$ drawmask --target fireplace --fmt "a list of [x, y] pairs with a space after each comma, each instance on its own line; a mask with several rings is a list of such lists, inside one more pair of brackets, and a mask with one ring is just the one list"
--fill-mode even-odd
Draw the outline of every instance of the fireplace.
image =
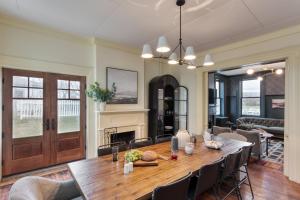
[[111, 143], [120, 142], [126, 142], [126, 144], [130, 144], [128, 143], [133, 139], [135, 139], [135, 131], [126, 131], [128, 132], [124, 132], [112, 134], [110, 135]]

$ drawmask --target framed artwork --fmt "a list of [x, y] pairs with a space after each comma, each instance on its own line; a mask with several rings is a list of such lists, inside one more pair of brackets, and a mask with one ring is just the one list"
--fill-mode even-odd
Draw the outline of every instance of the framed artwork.
[[107, 103], [112, 104], [137, 104], [138, 102], [138, 72], [136, 71], [120, 69], [108, 67], [106, 69], [106, 83], [107, 89], [111, 89], [113, 84], [115, 84], [116, 90], [116, 94], [110, 102]]
[[283, 109], [285, 106], [285, 100], [283, 99], [272, 99], [272, 108], [274, 109], [275, 108], [279, 108]]

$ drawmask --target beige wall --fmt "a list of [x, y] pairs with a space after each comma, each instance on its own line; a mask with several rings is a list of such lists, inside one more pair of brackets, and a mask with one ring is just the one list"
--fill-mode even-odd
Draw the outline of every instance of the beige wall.
[[[216, 62], [216, 65], [212, 67], [207, 67], [198, 69], [197, 76], [198, 84], [197, 95], [198, 99], [197, 104], [197, 117], [199, 126], [203, 131], [207, 126], [207, 72], [241, 65], [285, 58], [287, 59], [287, 66], [285, 74], [286, 78], [286, 94], [285, 117], [285, 144], [284, 149], [285, 153], [284, 162], [284, 174], [294, 181], [300, 183], [300, 173], [298, 169], [300, 168], [300, 160], [297, 158], [300, 152], [300, 137], [298, 124], [300, 123], [298, 115], [300, 108], [299, 102], [300, 100], [300, 84], [299, 80], [300, 72], [300, 27], [295, 27], [283, 30], [255, 38], [214, 49], [208, 51], [213, 54]], [[200, 56], [205, 54], [205, 52], [199, 54]]]
[[[29, 70], [34, 70], [48, 72], [69, 74], [87, 76], [87, 81], [89, 82], [93, 81], [94, 57], [94, 46], [90, 39], [78, 38], [67, 34], [54, 32], [44, 28], [21, 24], [12, 20], [0, 18], [0, 68], [4, 67], [11, 68]], [[87, 134], [87, 143], [91, 140], [90, 135], [95, 132], [92, 117], [90, 114], [93, 109], [93, 105], [89, 100], [87, 112], [87, 121], [88, 125]], [[0, 137], [0, 152], [2, 149], [2, 137]], [[87, 156], [91, 157], [91, 152], [88, 148]], [[2, 113], [0, 116], [0, 121], [2, 121]], [[2, 86], [1, 84], [0, 91], [2, 94]], [[0, 170], [0, 178], [1, 174], [2, 170]], [[0, 156], [2, 156], [1, 151]]]

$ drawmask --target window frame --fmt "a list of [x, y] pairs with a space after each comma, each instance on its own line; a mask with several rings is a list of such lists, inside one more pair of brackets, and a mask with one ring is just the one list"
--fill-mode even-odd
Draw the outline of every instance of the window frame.
[[[224, 87], [224, 81], [218, 79], [216, 80], [215, 81], [216, 94], [215, 101], [215, 106], [217, 111], [217, 102], [219, 99], [220, 105], [220, 110], [219, 108], [220, 113], [218, 115], [216, 111], [216, 116], [223, 116], [224, 114], [224, 96], [220, 95], [222, 94], [221, 90], [221, 86], [223, 83], [223, 86]], [[217, 81], [220, 84], [218, 84], [219, 86], [217, 90]], [[224, 90], [224, 88], [223, 88], [223, 90]], [[224, 91], [223, 92], [224, 95]]]
[[[240, 103], [240, 110], [241, 108], [240, 112], [242, 117], [248, 117], [246, 116], [253, 117], [260, 117], [262, 112], [261, 111], [262, 101], [261, 103], [262, 99], [262, 87], [261, 89], [262, 85], [260, 80], [259, 83], [259, 97], [243, 97], [243, 82], [246, 81], [251, 81], [255, 80], [259, 81], [256, 79], [244, 79], [241, 81], [240, 88], [241, 86]], [[259, 99], [259, 115], [247, 115], [243, 114], [243, 99]]]

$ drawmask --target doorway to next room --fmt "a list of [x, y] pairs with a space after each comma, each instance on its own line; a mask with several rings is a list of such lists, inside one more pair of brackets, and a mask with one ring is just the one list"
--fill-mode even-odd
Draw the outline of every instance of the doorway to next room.
[[270, 62], [236, 67], [220, 71], [210, 72], [208, 76], [208, 92], [209, 96], [208, 115], [208, 125], [214, 134], [219, 134], [230, 131], [244, 136], [249, 141], [255, 143], [253, 151], [253, 156], [261, 163], [275, 166], [283, 171], [284, 153], [284, 116], [285, 94], [285, 66], [286, 62], [283, 60]]

